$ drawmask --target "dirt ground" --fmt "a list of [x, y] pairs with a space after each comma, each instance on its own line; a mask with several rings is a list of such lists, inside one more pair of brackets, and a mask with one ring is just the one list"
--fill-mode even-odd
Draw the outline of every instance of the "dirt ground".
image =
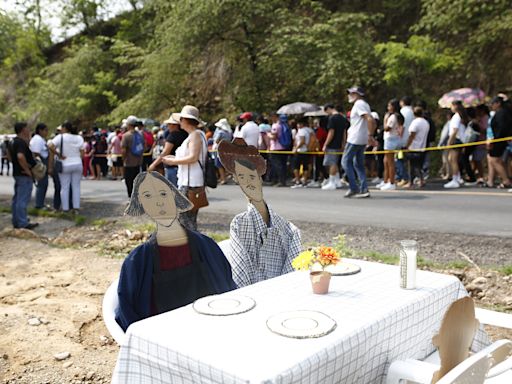
[[[71, 221], [51, 218], [36, 218], [41, 224], [35, 232], [10, 229], [9, 215], [0, 213], [0, 229], [5, 228], [0, 234], [0, 339], [0, 383], [109, 383], [118, 353], [118, 347], [109, 336], [101, 315], [101, 302], [106, 288], [118, 274], [124, 255], [147, 237], [150, 226], [144, 221], [135, 221], [120, 216], [123, 207], [95, 207], [88, 210], [88, 224], [76, 227]], [[496, 270], [465, 267], [443, 271], [458, 275], [479, 304], [508, 311], [512, 311], [512, 277]], [[340, 228], [327, 224], [320, 230], [303, 230], [305, 242], [313, 242], [345, 232], [350, 244], [356, 248], [394, 254], [394, 242], [387, 243], [382, 236], [367, 236], [375, 231], [370, 228], [350, 227]], [[500, 255], [510, 255], [510, 239], [480, 239], [478, 243], [464, 242], [464, 253], [484, 264], [506, 265]], [[200, 221], [201, 230], [208, 233], [227, 234], [230, 217], [201, 215]], [[490, 330], [493, 339], [507, 337], [512, 339], [512, 332], [495, 328]], [[432, 237], [423, 239], [435, 245], [425, 256], [442, 248]], [[486, 254], [493, 255], [491, 259], [483, 259], [484, 249]], [[110, 220], [93, 220], [99, 217], [110, 217]], [[301, 229], [308, 223], [296, 223]], [[460, 237], [452, 241], [465, 241]]]

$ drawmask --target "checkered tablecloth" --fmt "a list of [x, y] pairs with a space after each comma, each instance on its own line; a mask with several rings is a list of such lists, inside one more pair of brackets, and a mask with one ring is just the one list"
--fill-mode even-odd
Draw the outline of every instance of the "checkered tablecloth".
[[[256, 307], [247, 313], [231, 316], [209, 316], [196, 313], [191, 305], [132, 324], [127, 333], [127, 341], [120, 351], [113, 379], [113, 383], [284, 383], [383, 383], [389, 363], [397, 359], [424, 358], [434, 350], [431, 341], [449, 304], [467, 294], [462, 284], [453, 276], [421, 271], [417, 273], [417, 290], [399, 289], [399, 267], [356, 260], [349, 260], [362, 268], [362, 272], [351, 276], [332, 277], [328, 295], [313, 295], [307, 272], [295, 272], [239, 289], [236, 293], [252, 297], [256, 302]], [[273, 333], [266, 327], [266, 319], [282, 311], [302, 309], [320, 311], [337, 321], [337, 328], [326, 336], [315, 339], [290, 339]], [[485, 333], [479, 330], [473, 346], [473, 350], [479, 350], [489, 343]]]

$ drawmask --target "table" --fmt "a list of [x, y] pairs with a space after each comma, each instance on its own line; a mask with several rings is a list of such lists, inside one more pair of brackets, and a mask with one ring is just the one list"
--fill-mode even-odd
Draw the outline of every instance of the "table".
[[[434, 350], [430, 340], [439, 328], [440, 322], [449, 304], [467, 294], [462, 284], [453, 276], [423, 271], [417, 273], [417, 290], [399, 289], [399, 267], [356, 260], [348, 260], [362, 267], [360, 274], [348, 276], [333, 276], [328, 295], [313, 295], [307, 272], [295, 272], [239, 289], [235, 293], [252, 297], [257, 303], [255, 308], [244, 314], [218, 317], [198, 314], [190, 305], [132, 324], [127, 331], [127, 343], [121, 347], [113, 379], [114, 383], [295, 383], [383, 383], [389, 363], [397, 359], [424, 358]], [[266, 327], [266, 321], [270, 316], [283, 311], [298, 309], [318, 310], [336, 320], [338, 327], [331, 333], [318, 339], [290, 339], [273, 333]], [[482, 328], [477, 334], [472, 348], [478, 351], [490, 342]]]

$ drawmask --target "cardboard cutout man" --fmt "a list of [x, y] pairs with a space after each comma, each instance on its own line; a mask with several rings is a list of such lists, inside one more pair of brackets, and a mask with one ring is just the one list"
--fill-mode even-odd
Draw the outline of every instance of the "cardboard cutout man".
[[268, 206], [263, 197], [261, 176], [266, 172], [266, 162], [254, 146], [248, 146], [243, 139], [236, 139], [231, 143], [223, 141], [219, 144], [218, 151], [220, 160], [226, 170], [233, 174], [234, 179], [239, 185], [248, 200], [248, 211], [238, 214], [231, 223], [230, 230], [230, 252], [226, 256], [230, 262], [233, 274], [233, 279], [239, 287], [245, 286], [293, 271], [291, 261], [301, 252], [301, 238], [299, 229], [277, 214]]
[[190, 210], [192, 206], [191, 202], [169, 181], [157, 172], [143, 172], [136, 177], [130, 203], [125, 213], [132, 216], [147, 215], [157, 223], [156, 232], [144, 243], [133, 250], [124, 261], [120, 275], [118, 290], [119, 305], [116, 311], [116, 320], [124, 330], [133, 322], [186, 305], [204, 296], [222, 293], [236, 288], [231, 276], [231, 268], [223, 253], [212, 239], [202, 234], [184, 228], [178, 219], [178, 214]]

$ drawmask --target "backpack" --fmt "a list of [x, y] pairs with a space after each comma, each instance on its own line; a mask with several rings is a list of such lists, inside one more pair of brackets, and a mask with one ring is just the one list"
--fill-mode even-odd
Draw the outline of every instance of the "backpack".
[[280, 117], [280, 122], [281, 130], [280, 134], [278, 136], [278, 140], [281, 146], [286, 149], [289, 149], [292, 143], [292, 136], [291, 131], [287, 122], [287, 119], [281, 119]]
[[311, 129], [309, 137], [309, 141], [307, 145], [307, 152], [316, 152], [320, 151], [320, 144], [315, 132]]
[[140, 133], [134, 131], [132, 135], [132, 141], [130, 150], [133, 155], [136, 156], [142, 156], [144, 149], [144, 142], [142, 137]]
[[[199, 159], [198, 162], [203, 171], [204, 177], [204, 182], [208, 187], [212, 188], [216, 188], [218, 183], [216, 170], [215, 163], [209, 152], [207, 151], [205, 164], [204, 169]], [[203, 140], [206, 141], [204, 135], [200, 134]]]

